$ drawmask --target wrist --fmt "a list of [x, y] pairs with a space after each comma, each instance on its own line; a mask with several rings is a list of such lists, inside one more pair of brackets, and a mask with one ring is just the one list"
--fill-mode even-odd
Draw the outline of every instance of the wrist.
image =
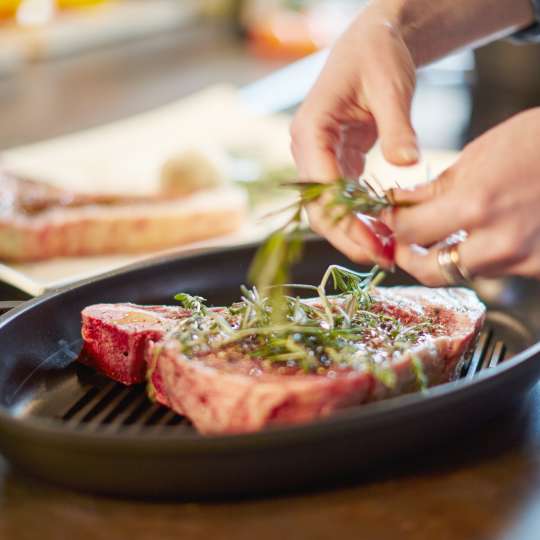
[[360, 24], [367, 24], [371, 26], [378, 26], [385, 27], [402, 41], [408, 50], [416, 67], [422, 64], [422, 56], [416, 53], [420, 48], [418, 43], [420, 35], [418, 22], [415, 22], [415, 15], [413, 11], [410, 7], [411, 2], [404, 0], [376, 0], [365, 7], [359, 18]]
[[[508, 35], [535, 22], [532, 0], [374, 0], [369, 6], [385, 16], [407, 47], [417, 67], [442, 57], [457, 49], [467, 46], [475, 47]], [[540, 0], [535, 0], [540, 4]]]

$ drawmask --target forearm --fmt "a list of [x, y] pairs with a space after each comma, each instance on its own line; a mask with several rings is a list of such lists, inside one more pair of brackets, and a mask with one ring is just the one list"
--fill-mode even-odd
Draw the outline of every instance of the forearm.
[[535, 22], [530, 0], [376, 0], [365, 9], [371, 11], [378, 17], [384, 18], [401, 34], [411, 53], [416, 65], [420, 66], [442, 57], [451, 52], [465, 46], [475, 46], [510, 34]]

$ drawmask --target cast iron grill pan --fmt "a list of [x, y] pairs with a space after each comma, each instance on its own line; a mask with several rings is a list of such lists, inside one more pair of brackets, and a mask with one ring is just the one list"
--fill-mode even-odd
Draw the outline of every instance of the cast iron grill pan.
[[[197, 434], [188, 420], [147, 400], [143, 384], [128, 388], [111, 381], [74, 362], [80, 349], [80, 311], [87, 305], [100, 302], [170, 303], [173, 295], [182, 290], [203, 295], [217, 306], [235, 300], [254, 248], [244, 247], [181, 258], [161, 259], [32, 301], [0, 318], [0, 449], [16, 464], [35, 475], [72, 487], [105, 493], [150, 497], [161, 496], [201, 497], [257, 494], [295, 489], [342, 479], [360, 478], [393, 458], [417, 453], [489, 420], [519, 401], [540, 375], [535, 342], [540, 320], [534, 301], [535, 284], [520, 281], [484, 286], [489, 302], [488, 321], [458, 381], [420, 393], [348, 409], [322, 421], [291, 428], [273, 428], [251, 435], [204, 437]], [[299, 267], [295, 279], [315, 284], [329, 263], [350, 264], [323, 241], [310, 241], [304, 261]], [[406, 275], [397, 273], [387, 280], [389, 285], [414, 283]]]

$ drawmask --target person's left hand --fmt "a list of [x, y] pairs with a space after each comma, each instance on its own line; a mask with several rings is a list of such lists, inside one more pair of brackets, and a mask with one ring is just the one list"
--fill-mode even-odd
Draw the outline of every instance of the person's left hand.
[[396, 199], [418, 203], [411, 207], [396, 208], [385, 215], [385, 220], [397, 237], [396, 263], [426, 285], [434, 286], [447, 285], [438, 265], [436, 244], [457, 231], [465, 230], [469, 236], [459, 247], [460, 263], [473, 276], [487, 276], [520, 275], [540, 278], [540, 107], [515, 116], [484, 134], [466, 147], [457, 162], [445, 171], [435, 180], [412, 191], [398, 190], [394, 192]]

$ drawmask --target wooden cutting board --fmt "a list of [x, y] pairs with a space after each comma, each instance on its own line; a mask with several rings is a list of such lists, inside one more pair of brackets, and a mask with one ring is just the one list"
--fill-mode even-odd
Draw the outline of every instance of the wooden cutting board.
[[[251, 156], [262, 163], [279, 166], [290, 165], [288, 126], [289, 118], [283, 115], [262, 116], [250, 110], [234, 87], [222, 85], [206, 89], [196, 94], [155, 110], [104, 126], [35, 144], [6, 151], [0, 155], [0, 164], [9, 170], [62, 187], [89, 193], [152, 194], [158, 190], [160, 169], [165, 160], [184, 149], [206, 147], [227, 149], [242, 154]], [[65, 258], [35, 263], [9, 265], [0, 263], [0, 279], [33, 295], [118, 268], [155, 254]], [[251, 242], [263, 238], [273, 226], [271, 222], [258, 219], [262, 213], [275, 207], [258, 208], [242, 229], [231, 235], [181, 247], [173, 251], [182, 251]]]

